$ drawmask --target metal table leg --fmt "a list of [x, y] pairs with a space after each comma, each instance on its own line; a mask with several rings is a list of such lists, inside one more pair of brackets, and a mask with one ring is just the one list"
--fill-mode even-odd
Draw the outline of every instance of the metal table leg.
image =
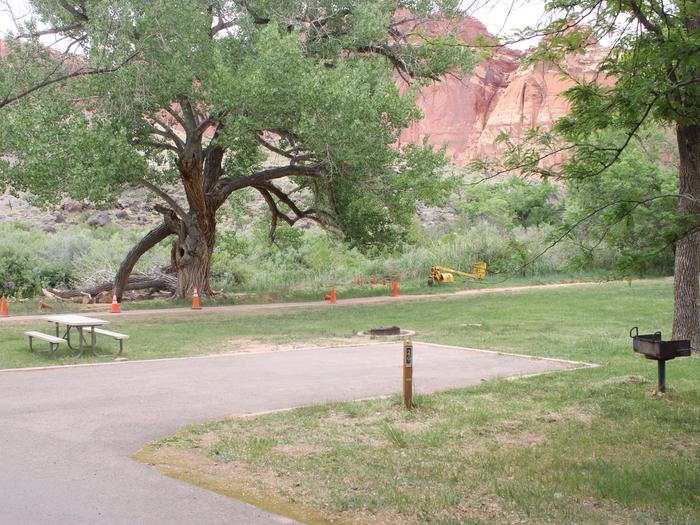
[[[96, 337], [95, 328], [93, 325], [91, 328], [90, 326], [92, 337], [92, 352], [95, 357], [102, 357], [100, 358], [109, 357], [114, 357], [114, 353], [110, 352], [111, 353], [103, 354], [97, 353], [96, 348]], [[121, 353], [121, 345], [120, 347], [120, 355]], [[120, 346], [121, 344], [121, 339], [120, 341]]]
[[[80, 357], [82, 354], [82, 344], [77, 348], [74, 347], [72, 342], [71, 341], [71, 329], [72, 327], [67, 325], [65, 333], [64, 333], [63, 337], [67, 342], [70, 349], [74, 351], [78, 351], [79, 352], [76, 357]], [[57, 331], [58, 329], [58, 323], [57, 325]], [[77, 327], [78, 331], [80, 331], [79, 327], [78, 329]]]
[[76, 357], [82, 357], [83, 351], [84, 338], [83, 333], [83, 327], [76, 327], [77, 331], [78, 329], [79, 337], [79, 353]]

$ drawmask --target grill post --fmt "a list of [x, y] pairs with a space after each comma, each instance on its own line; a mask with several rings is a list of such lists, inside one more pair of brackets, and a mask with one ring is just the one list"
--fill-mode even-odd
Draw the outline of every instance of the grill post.
[[657, 393], [665, 393], [666, 389], [665, 379], [666, 365], [666, 360], [658, 360], [658, 382]]

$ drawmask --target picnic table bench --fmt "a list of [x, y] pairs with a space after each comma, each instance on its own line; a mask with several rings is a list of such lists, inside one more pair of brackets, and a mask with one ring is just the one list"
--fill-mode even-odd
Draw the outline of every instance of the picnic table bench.
[[[55, 336], [36, 331], [24, 332], [29, 338], [30, 351], [34, 351], [33, 344], [33, 338], [44, 340], [49, 343], [49, 352], [53, 354], [60, 344], [66, 342], [71, 350], [77, 351], [77, 357], [81, 357], [85, 348], [89, 348], [95, 357], [107, 357], [114, 354], [97, 354], [96, 349], [96, 335], [102, 335], [119, 341], [119, 350], [118, 355], [122, 355], [124, 339], [128, 339], [128, 335], [104, 329], [97, 327], [109, 324], [109, 321], [85, 316], [70, 314], [66, 315], [52, 315], [43, 317], [43, 319], [55, 324]], [[71, 332], [74, 328], [78, 333], [78, 342], [76, 347], [71, 339]], [[61, 325], [65, 325], [65, 329], [61, 336]], [[86, 337], [89, 332], [90, 338]]]
[[24, 333], [29, 337], [29, 343], [30, 351], [34, 353], [33, 342], [33, 338], [44, 340], [49, 343], [49, 348], [48, 352], [52, 354], [57, 349], [59, 345], [66, 342], [66, 340], [62, 338], [54, 336], [40, 332], [34, 331], [28, 331]]
[[112, 331], [99, 328], [95, 328], [94, 331], [97, 334], [103, 335], [109, 337], [119, 341], [119, 350], [118, 355], [122, 355], [123, 345], [123, 341], [130, 337], [127, 335]]

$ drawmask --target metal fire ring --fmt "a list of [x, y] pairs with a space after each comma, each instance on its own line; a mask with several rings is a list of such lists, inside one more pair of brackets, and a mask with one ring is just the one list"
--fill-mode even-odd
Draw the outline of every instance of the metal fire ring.
[[370, 329], [357, 333], [361, 336], [380, 337], [393, 337], [410, 336], [415, 335], [416, 331], [402, 329], [396, 325], [391, 327], [383, 327]]

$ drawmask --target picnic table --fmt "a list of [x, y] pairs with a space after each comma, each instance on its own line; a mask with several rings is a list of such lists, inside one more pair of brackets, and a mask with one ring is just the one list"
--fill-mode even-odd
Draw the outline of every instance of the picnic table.
[[[70, 314], [54, 315], [44, 316], [43, 319], [55, 324], [56, 330], [56, 336], [65, 339], [71, 349], [78, 352], [77, 357], [81, 357], [86, 347], [89, 348], [96, 357], [106, 357], [95, 352], [96, 342], [96, 327], [109, 324], [109, 321], [85, 316]], [[71, 341], [71, 330], [74, 329], [78, 332], [78, 348], [74, 347]], [[86, 340], [85, 328], [90, 334], [90, 342]], [[65, 325], [64, 335], [60, 335], [61, 329], [61, 325]]]

